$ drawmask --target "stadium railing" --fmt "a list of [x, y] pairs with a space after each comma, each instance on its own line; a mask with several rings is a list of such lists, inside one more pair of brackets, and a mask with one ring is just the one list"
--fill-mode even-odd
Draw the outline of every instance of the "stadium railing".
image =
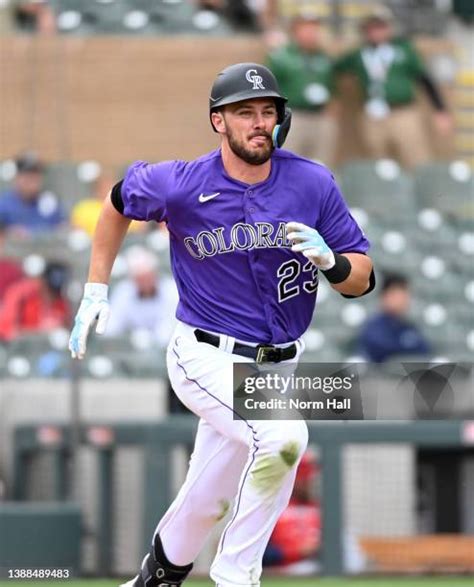
[[[178, 445], [191, 446], [196, 428], [196, 418], [175, 416], [155, 424], [93, 425], [81, 427], [80, 444], [94, 450], [97, 460], [96, 495], [98, 520], [96, 524], [97, 566], [94, 570], [102, 575], [116, 572], [114, 560], [117, 521], [114, 522], [117, 469], [114, 465], [114, 452], [125, 446], [143, 447], [144, 457], [142, 494], [136, 494], [128, 507], [133, 508], [143, 504], [138, 544], [128, 544], [132, 552], [140, 552], [147, 547], [156, 522], [165, 512], [173, 497], [172, 470], [172, 450]], [[351, 491], [347, 481], [347, 461], [345, 453], [349, 447], [359, 446], [368, 451], [379, 446], [389, 455], [388, 447], [410, 446], [419, 448], [468, 449], [474, 444], [471, 421], [402, 421], [397, 422], [313, 422], [309, 424], [310, 443], [318, 446], [322, 468], [322, 514], [323, 518], [321, 560], [323, 573], [327, 575], [339, 575], [345, 572], [344, 534], [347, 529], [347, 491]], [[357, 532], [356, 537], [367, 561], [364, 571], [419, 572], [434, 570], [473, 571], [474, 565], [464, 553], [474, 546], [474, 537], [465, 534], [427, 536], [414, 532], [406, 535], [364, 536]], [[12, 498], [23, 501], [27, 496], [27, 480], [34, 457], [48, 451], [54, 455], [52, 474], [54, 481], [54, 499], [61, 499], [66, 493], [67, 464], [71, 456], [71, 435], [67, 427], [56, 426], [48, 431], [43, 427], [30, 425], [18, 427], [15, 432], [13, 468], [14, 474]], [[423, 547], [423, 555], [407, 557], [410, 546]], [[377, 511], [376, 503], [366, 504], [373, 513]]]

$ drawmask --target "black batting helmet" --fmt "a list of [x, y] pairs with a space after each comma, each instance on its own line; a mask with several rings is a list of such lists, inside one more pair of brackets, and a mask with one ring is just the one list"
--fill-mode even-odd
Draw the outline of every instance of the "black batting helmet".
[[[240, 63], [229, 66], [220, 72], [213, 84], [209, 101], [209, 115], [222, 106], [253, 98], [274, 98], [277, 110], [277, 124], [287, 126], [285, 138], [289, 128], [291, 113], [286, 106], [287, 99], [280, 92], [276, 78], [268, 68], [260, 64], [251, 62], [247, 63]], [[279, 142], [279, 147], [283, 143], [284, 137]], [[214, 126], [211, 119], [211, 124], [215, 130]]]

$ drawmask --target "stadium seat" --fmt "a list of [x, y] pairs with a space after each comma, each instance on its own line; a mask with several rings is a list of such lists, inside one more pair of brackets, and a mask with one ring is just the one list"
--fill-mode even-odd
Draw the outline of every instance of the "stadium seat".
[[438, 162], [419, 167], [415, 171], [415, 189], [417, 202], [420, 209], [427, 208], [434, 208], [458, 223], [474, 226], [474, 177], [468, 164], [462, 161]]
[[[420, 252], [414, 244], [414, 229], [408, 221], [405, 225], [393, 223], [396, 228], [384, 229], [380, 227], [367, 233], [368, 238], [371, 242], [372, 246], [369, 253], [374, 262], [374, 264], [379, 270], [412, 273], [416, 272], [420, 261]], [[401, 258], [402, 260], [403, 268], [401, 265]]]
[[107, 353], [102, 354], [98, 353], [90, 352], [86, 356], [85, 368], [88, 375], [98, 379], [114, 377], [147, 378], [166, 378], [166, 367], [164, 354], [155, 348], [146, 351], [134, 349], [135, 351]]
[[456, 272], [440, 257], [433, 255], [422, 258], [418, 271], [411, 274], [411, 280], [413, 288], [415, 294], [420, 300], [437, 302], [436, 301], [451, 303], [463, 298], [463, 286], [464, 282]]
[[[89, 340], [88, 349], [89, 360], [92, 362], [87, 365], [88, 372], [93, 376], [101, 378], [111, 376], [115, 377], [124, 376], [141, 378], [152, 377], [166, 377], [165, 352], [154, 343], [150, 334], [137, 331], [133, 333], [115, 337], [109, 337], [91, 336]], [[108, 357], [111, 362], [106, 362]]]
[[193, 9], [190, 3], [182, 1], [170, 2], [163, 0], [139, 0], [136, 6], [140, 6], [149, 13], [151, 18], [154, 23], [162, 28], [163, 32], [171, 34], [184, 31], [191, 28], [191, 22]]
[[117, 33], [121, 31], [123, 19], [127, 9], [123, 0], [90, 0], [82, 4], [81, 11], [86, 23], [93, 25], [96, 33]]
[[11, 341], [5, 349], [7, 353], [6, 370], [9, 376], [17, 378], [30, 377], [66, 377], [69, 373], [69, 355], [65, 351], [68, 336], [66, 331], [60, 330], [49, 333], [39, 333], [28, 335], [23, 335]]
[[474, 348], [470, 348], [467, 342], [469, 333], [474, 331], [474, 316], [471, 303], [470, 307], [463, 299], [444, 298], [440, 295], [429, 297], [424, 292], [423, 296], [417, 296], [412, 306], [412, 319], [418, 324], [422, 331], [433, 346], [433, 353], [454, 359], [458, 356], [466, 356], [470, 349], [472, 361], [472, 352]]
[[92, 196], [94, 183], [100, 173], [100, 166], [95, 162], [91, 161], [78, 164], [64, 161], [50, 164], [46, 170], [44, 185], [45, 189], [49, 190], [58, 195], [67, 207], [72, 207], [78, 200]]
[[73, 262], [68, 243], [70, 236], [69, 230], [59, 230], [54, 232], [40, 234], [31, 239], [27, 239], [16, 236], [8, 236], [5, 245], [5, 252], [10, 255], [16, 258], [26, 259], [29, 255], [33, 255], [49, 259], [61, 260], [67, 262]]
[[171, 273], [169, 243], [169, 237], [166, 231], [157, 229], [145, 234], [128, 233], [120, 254], [122, 254], [131, 246], [139, 245], [150, 250], [155, 253], [158, 258], [160, 270], [162, 272]]
[[56, 18], [56, 24], [58, 32], [64, 34], [82, 36], [86, 36], [94, 34], [94, 27], [84, 21], [83, 16], [79, 11], [75, 10], [65, 11], [59, 13]]
[[474, 265], [474, 230], [467, 230], [448, 222], [447, 216], [432, 208], [425, 208], [418, 213], [418, 227], [410, 232], [412, 245], [417, 254], [423, 257], [433, 255], [440, 257], [445, 262], [447, 267], [455, 273], [471, 276]]
[[305, 345], [305, 349], [302, 360], [305, 362], [314, 362], [325, 363], [336, 362], [342, 358], [343, 354], [341, 350], [337, 345], [330, 341], [324, 332], [316, 328], [310, 328], [305, 334], [303, 338]]
[[151, 18], [155, 24], [159, 25], [164, 34], [184, 33], [197, 34], [203, 34], [207, 36], [219, 36], [231, 33], [231, 28], [228, 24], [218, 13], [208, 10], [199, 10], [194, 7], [192, 3], [181, 0], [171, 2], [164, 0], [156, 0], [151, 2], [150, 13]]
[[361, 207], [375, 221], [382, 221], [389, 222], [391, 227], [404, 226], [415, 221], [415, 203], [411, 178], [401, 170], [396, 162], [389, 160], [381, 160], [379, 161], [356, 161], [348, 163], [339, 170], [340, 183], [344, 196], [351, 207]]
[[0, 193], [10, 188], [14, 179], [16, 168], [15, 164], [13, 160], [4, 160], [0, 162]]
[[8, 355], [7, 348], [1, 344], [0, 345], [0, 379], [6, 376], [7, 368]]
[[417, 226], [412, 230], [411, 234], [412, 240], [417, 251], [423, 254], [439, 254], [443, 256], [449, 255], [452, 250], [457, 254], [458, 248], [458, 231], [448, 222], [448, 218], [439, 211], [433, 208], [422, 208], [417, 215]]

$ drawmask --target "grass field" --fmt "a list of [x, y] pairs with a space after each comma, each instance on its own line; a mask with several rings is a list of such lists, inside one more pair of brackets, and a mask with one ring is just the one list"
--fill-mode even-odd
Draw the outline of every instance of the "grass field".
[[[302, 579], [292, 578], [267, 578], [262, 581], [262, 587], [403, 587], [465, 587], [473, 585], [473, 577], [419, 577], [381, 578], [323, 578]], [[48, 581], [13, 581], [0, 581], [0, 587], [6, 587], [13, 584], [17, 587], [57, 587], [59, 583], [72, 587], [118, 587], [120, 580], [88, 580]], [[186, 587], [214, 587], [210, 581], [201, 580], [186, 581]]]

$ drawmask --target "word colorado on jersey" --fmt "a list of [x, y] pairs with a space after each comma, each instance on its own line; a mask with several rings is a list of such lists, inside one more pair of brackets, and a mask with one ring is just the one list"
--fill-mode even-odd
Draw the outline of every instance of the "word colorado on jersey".
[[211, 231], [200, 231], [195, 237], [189, 236], [184, 239], [185, 246], [192, 257], [199, 260], [219, 254], [229, 253], [238, 250], [251, 250], [257, 248], [271, 248], [292, 247], [286, 236], [285, 222], [280, 222], [277, 227], [268, 222], [255, 222], [255, 225], [240, 222], [231, 226], [230, 230], [224, 226], [217, 227]]

